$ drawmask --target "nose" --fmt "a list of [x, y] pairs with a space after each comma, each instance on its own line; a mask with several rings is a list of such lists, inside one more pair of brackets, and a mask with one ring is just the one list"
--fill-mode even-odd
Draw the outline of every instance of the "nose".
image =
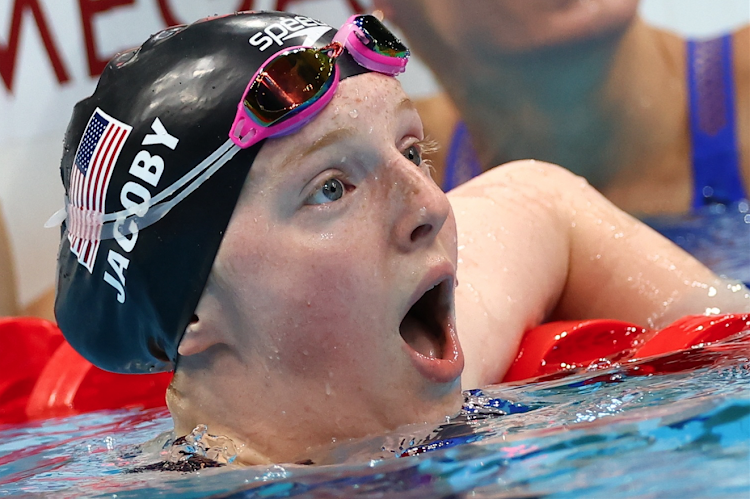
[[450, 205], [446, 195], [425, 172], [401, 156], [396, 166], [392, 181], [389, 199], [394, 210], [395, 220], [393, 228], [393, 236], [398, 247], [403, 251], [412, 251], [418, 248], [428, 246], [434, 241], [450, 214]]

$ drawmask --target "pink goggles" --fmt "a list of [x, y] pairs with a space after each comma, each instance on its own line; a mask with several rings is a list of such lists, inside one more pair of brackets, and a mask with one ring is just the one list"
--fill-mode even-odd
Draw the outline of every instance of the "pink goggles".
[[236, 115], [229, 134], [230, 139], [241, 148], [247, 148], [266, 138], [289, 134], [299, 129], [315, 117], [332, 99], [339, 82], [339, 70], [335, 63], [345, 48], [357, 63], [367, 69], [392, 76], [404, 72], [410, 51], [373, 15], [355, 15], [347, 20], [329, 45], [318, 49], [300, 46], [283, 49], [265, 61], [249, 82], [238, 105]]

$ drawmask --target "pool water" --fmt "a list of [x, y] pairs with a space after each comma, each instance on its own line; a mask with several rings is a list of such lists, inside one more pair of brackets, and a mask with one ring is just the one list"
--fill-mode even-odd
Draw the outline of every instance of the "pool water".
[[[448, 422], [411, 426], [388, 434], [333, 446], [314, 457], [318, 466], [223, 467], [191, 473], [145, 471], [133, 474], [132, 470], [159, 461], [162, 440], [152, 440], [172, 429], [167, 410], [101, 412], [16, 426], [0, 426], [0, 496], [99, 497], [339, 497], [531, 497], [622, 498], [750, 497], [750, 332], [731, 343], [698, 348], [592, 371], [583, 370], [523, 384], [500, 384], [466, 394], [465, 412]], [[711, 208], [690, 216], [655, 218], [646, 221], [722, 275], [750, 283], [750, 208], [746, 202], [727, 208]]]
[[243, 468], [215, 468], [193, 473], [163, 472], [129, 473], [139, 465], [159, 460], [159, 451], [138, 445], [171, 428], [171, 422], [165, 410], [102, 412], [0, 429], [0, 496], [30, 494], [57, 497], [311, 497], [566, 497], [614, 498], [625, 497], [747, 497], [750, 492], [750, 331], [734, 342], [695, 349], [597, 370], [582, 370], [525, 384], [502, 384], [467, 393], [464, 414], [447, 423], [406, 427], [392, 433], [335, 446], [320, 452], [314, 459], [320, 466], [274, 466]]

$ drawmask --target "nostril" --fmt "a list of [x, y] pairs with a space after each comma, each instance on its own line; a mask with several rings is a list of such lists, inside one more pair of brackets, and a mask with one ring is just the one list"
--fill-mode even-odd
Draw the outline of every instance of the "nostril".
[[426, 236], [432, 232], [433, 228], [432, 224], [422, 224], [413, 230], [411, 234], [411, 241], [416, 242], [420, 239]]

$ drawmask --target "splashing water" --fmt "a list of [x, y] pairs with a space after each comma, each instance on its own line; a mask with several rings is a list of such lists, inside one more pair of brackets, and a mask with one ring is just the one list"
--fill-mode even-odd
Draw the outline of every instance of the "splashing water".
[[[330, 497], [431, 497], [471, 493], [472, 497], [533, 497], [551, 495], [558, 497], [738, 497], [750, 490], [750, 359], [750, 332], [732, 343], [688, 350], [605, 369], [580, 370], [526, 383], [503, 384], [466, 392], [462, 413], [441, 424], [409, 426], [388, 434], [335, 445], [312, 456], [317, 466], [278, 465], [243, 468], [229, 466], [190, 473], [131, 471], [162, 459], [171, 442], [169, 434], [141, 444], [172, 427], [165, 410], [104, 412], [0, 429], [0, 494], [47, 493], [56, 497], [187, 497], [300, 497], [315, 495]], [[198, 428], [191, 441], [194, 448], [205, 436], [205, 428]]]
[[[64, 498], [83, 497], [297, 497], [315, 495], [329, 497], [493, 497], [626, 498], [747, 497], [750, 482], [750, 332], [732, 343], [692, 349], [624, 365], [601, 365], [594, 371], [581, 370], [524, 383], [503, 384], [467, 392], [462, 413], [444, 422], [412, 426], [376, 437], [338, 444], [315, 455], [316, 466], [278, 465], [241, 468], [231, 465], [185, 473], [149, 469], [150, 464], [191, 455], [230, 462], [237, 449], [200, 427], [181, 443], [171, 434], [172, 421], [165, 409], [108, 411], [14, 426], [0, 426], [0, 497], [27, 494]], [[690, 216], [650, 218], [647, 222], [720, 274], [750, 283], [750, 206], [741, 203], [728, 208], [714, 207]]]

